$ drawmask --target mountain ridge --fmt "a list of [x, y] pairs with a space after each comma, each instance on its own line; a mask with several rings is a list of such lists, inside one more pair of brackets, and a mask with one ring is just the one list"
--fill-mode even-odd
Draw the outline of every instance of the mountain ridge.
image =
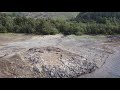
[[77, 16], [79, 12], [4, 12], [2, 13], [12, 14], [20, 16], [23, 16], [37, 18], [46, 18], [59, 19], [69, 19], [73, 18]]

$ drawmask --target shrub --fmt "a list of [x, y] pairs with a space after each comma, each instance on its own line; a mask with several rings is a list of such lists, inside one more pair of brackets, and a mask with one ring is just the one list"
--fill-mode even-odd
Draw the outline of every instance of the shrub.
[[7, 29], [3, 26], [0, 26], [0, 33], [7, 33]]
[[51, 26], [51, 28], [46, 27], [42, 28], [42, 30], [40, 32], [41, 34], [46, 35], [54, 35], [58, 33], [58, 30], [56, 28], [52, 28]]

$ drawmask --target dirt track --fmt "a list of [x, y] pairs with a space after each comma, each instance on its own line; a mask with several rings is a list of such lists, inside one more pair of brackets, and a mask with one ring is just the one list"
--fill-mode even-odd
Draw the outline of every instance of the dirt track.
[[120, 68], [118, 64], [119, 62], [119, 56], [120, 52], [118, 51], [120, 50], [119, 43], [120, 39], [116, 37], [96, 36], [86, 36], [88, 35], [80, 36], [76, 36], [72, 35], [65, 37], [61, 35], [35, 36], [31, 35], [15, 34], [0, 34], [0, 68], [1, 66], [0, 73], [0, 77], [39, 77], [62, 78], [77, 77], [86, 78], [105, 77], [119, 77]]

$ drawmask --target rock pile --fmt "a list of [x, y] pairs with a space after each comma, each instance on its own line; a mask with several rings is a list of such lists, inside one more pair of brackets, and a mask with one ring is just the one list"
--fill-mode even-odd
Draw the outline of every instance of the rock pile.
[[25, 52], [23, 54], [25, 62], [26, 61], [33, 66], [33, 70], [39, 74], [41, 76], [39, 77], [50, 78], [74, 78], [78, 77], [83, 74], [92, 72], [93, 71], [97, 68], [96, 64], [88, 61], [82, 56], [66, 51], [59, 48], [53, 47], [43, 47], [39, 48], [31, 48]]

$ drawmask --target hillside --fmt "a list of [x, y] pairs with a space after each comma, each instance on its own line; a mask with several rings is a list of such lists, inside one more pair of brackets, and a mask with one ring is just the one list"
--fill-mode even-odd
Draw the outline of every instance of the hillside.
[[119, 21], [120, 19], [120, 12], [83, 12], [79, 13], [75, 19], [75, 20], [80, 21], [88, 22], [91, 21], [95, 21], [101, 23], [105, 23], [107, 19], [108, 20], [109, 20], [113, 22], [114, 21]]
[[77, 16], [79, 12], [3, 12], [6, 13], [12, 14], [16, 15], [29, 17], [38, 18], [46, 18], [59, 19], [69, 19]]

